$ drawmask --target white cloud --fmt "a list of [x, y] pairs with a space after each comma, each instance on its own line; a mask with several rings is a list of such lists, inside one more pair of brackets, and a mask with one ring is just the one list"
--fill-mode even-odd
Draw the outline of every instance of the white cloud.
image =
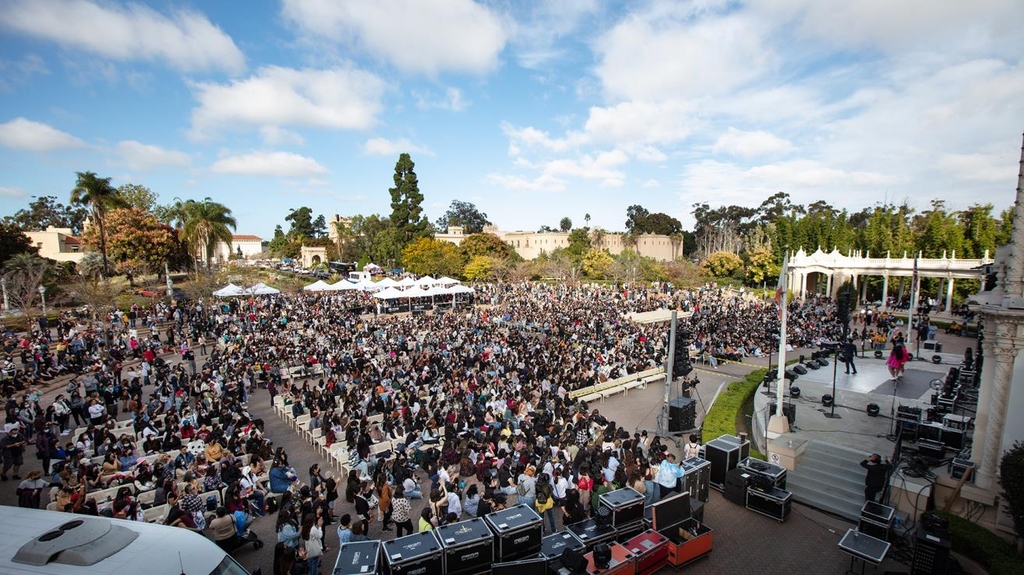
[[544, 174], [532, 179], [516, 175], [508, 175], [491, 173], [485, 177], [485, 182], [505, 189], [519, 191], [561, 191], [566, 189], [565, 182], [548, 174]]
[[300, 146], [305, 144], [305, 140], [299, 133], [276, 126], [264, 126], [260, 128], [260, 133], [264, 143], [269, 146], [290, 145]]
[[432, 156], [434, 154], [427, 147], [414, 144], [407, 139], [403, 138], [395, 140], [391, 140], [381, 137], [372, 138], [365, 142], [363, 149], [364, 153], [369, 155], [390, 156], [396, 156], [402, 153], [416, 154], [420, 154]]
[[488, 7], [469, 0], [378, 0], [371, 2], [356, 0], [284, 0], [282, 13], [304, 31], [331, 40], [340, 39], [386, 61], [405, 71], [436, 75], [442, 71], [459, 71], [475, 73], [489, 72], [497, 66], [498, 57], [507, 40], [506, 24], [499, 15]]
[[660, 187], [661, 183], [657, 180], [652, 178], [647, 180], [642, 183], [642, 187], [647, 188], [653, 188]]
[[23, 189], [18, 187], [4, 186], [0, 186], [0, 197], [19, 198], [28, 197], [28, 192]]
[[558, 42], [578, 30], [586, 18], [598, 12], [600, 7], [597, 0], [561, 0], [553, 2], [542, 2], [530, 3], [530, 13], [518, 21], [514, 41], [518, 62], [525, 68], [540, 68], [562, 56], [566, 50], [558, 46]]
[[943, 155], [939, 162], [942, 169], [950, 175], [962, 181], [996, 183], [1009, 181], [1013, 176], [1013, 163], [1009, 153], [997, 153], [969, 153], [965, 154], [953, 153]]
[[666, 144], [682, 141], [691, 134], [695, 123], [693, 105], [679, 100], [669, 100], [660, 102], [630, 101], [607, 107], [592, 107], [584, 127], [590, 141], [599, 143], [630, 144]]
[[201, 139], [214, 130], [296, 126], [337, 129], [365, 129], [374, 125], [382, 107], [380, 100], [385, 87], [384, 81], [371, 73], [351, 67], [344, 67], [324, 70], [296, 69], [271, 66], [262, 68], [253, 76], [226, 84], [206, 83], [195, 83], [191, 85], [200, 106], [192, 110], [192, 136]]
[[742, 131], [732, 127], [720, 136], [714, 145], [713, 150], [716, 154], [726, 154], [745, 158], [749, 158], [763, 155], [789, 152], [793, 148], [792, 143], [763, 131]]
[[260, 176], [295, 177], [304, 177], [328, 174], [328, 170], [314, 159], [289, 152], [253, 152], [223, 158], [214, 163], [210, 168], [211, 172], [218, 174]]
[[630, 100], [653, 101], [726, 93], [752, 80], [775, 65], [777, 58], [771, 47], [765, 40], [766, 32], [762, 25], [742, 11], [725, 11], [719, 14], [698, 3], [694, 6], [657, 4], [650, 10], [631, 14], [592, 42], [592, 47], [599, 57], [595, 72], [601, 81], [605, 93], [611, 100]]
[[540, 169], [542, 174], [532, 179], [517, 175], [488, 174], [486, 182], [512, 190], [528, 190], [535, 191], [542, 190], [557, 191], [566, 189], [566, 177], [587, 180], [599, 180], [599, 186], [605, 188], [621, 187], [625, 181], [626, 175], [620, 168], [629, 161], [628, 155], [619, 148], [610, 151], [593, 154], [584, 154], [574, 158], [561, 158], [538, 164], [519, 163], [517, 167], [524, 167]]
[[146, 144], [132, 140], [120, 141], [114, 148], [115, 164], [136, 171], [146, 171], [162, 167], [187, 167], [192, 163], [189, 155], [183, 152], [165, 149], [159, 146]]
[[667, 156], [659, 149], [653, 146], [647, 145], [648, 146], [643, 146], [632, 151], [632, 155], [638, 160], [646, 162], [662, 162], [667, 160]]
[[80, 139], [46, 124], [29, 120], [23, 117], [19, 117], [4, 124], [0, 124], [0, 144], [8, 148], [38, 152], [43, 152], [61, 149], [86, 147], [85, 143]]
[[471, 102], [465, 100], [460, 89], [453, 87], [448, 87], [445, 91], [444, 95], [440, 97], [429, 91], [425, 91], [413, 90], [412, 95], [417, 99], [417, 107], [421, 109], [438, 109], [449, 110], [458, 112], [464, 110], [470, 106]]
[[245, 58], [230, 37], [199, 12], [185, 9], [174, 9], [168, 17], [144, 5], [131, 3], [124, 7], [84, 0], [33, 0], [29, 2], [4, 2], [0, 11], [0, 24], [11, 30], [52, 41], [70, 49], [83, 50], [116, 60], [164, 60], [176, 69], [187, 71], [206, 70], [223, 70], [233, 74], [245, 69]]

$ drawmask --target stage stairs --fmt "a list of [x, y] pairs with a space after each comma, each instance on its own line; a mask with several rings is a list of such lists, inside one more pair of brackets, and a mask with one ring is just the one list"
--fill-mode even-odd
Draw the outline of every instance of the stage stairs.
[[816, 440], [811, 440], [794, 470], [787, 472], [787, 488], [792, 494], [794, 501], [840, 516], [854, 522], [858, 520], [864, 501], [864, 485], [865, 471], [859, 464], [870, 454], [845, 447]]

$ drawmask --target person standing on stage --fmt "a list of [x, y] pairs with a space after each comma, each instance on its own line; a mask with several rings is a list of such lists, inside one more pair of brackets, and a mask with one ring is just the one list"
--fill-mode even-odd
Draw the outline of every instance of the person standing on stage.
[[885, 485], [891, 465], [887, 457], [883, 460], [878, 454], [873, 454], [859, 464], [868, 471], [865, 480], [865, 497], [867, 501], [875, 502], [877, 495], [884, 490]]
[[843, 347], [843, 358], [846, 368], [846, 374], [850, 374], [852, 369], [852, 374], [857, 374], [857, 370], [854, 361], [856, 356], [857, 350], [852, 338], [847, 340]]

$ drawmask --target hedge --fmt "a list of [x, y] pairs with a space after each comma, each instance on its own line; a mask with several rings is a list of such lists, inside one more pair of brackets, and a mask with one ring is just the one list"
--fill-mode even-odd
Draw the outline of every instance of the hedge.
[[934, 511], [935, 514], [948, 520], [949, 524], [953, 550], [979, 563], [992, 575], [1017, 575], [1024, 572], [1024, 558], [1018, 553], [1013, 545], [986, 529], [961, 517], [942, 511]]
[[[751, 400], [763, 381], [766, 369], [757, 369], [745, 376], [743, 380], [731, 383], [714, 401], [711, 409], [705, 416], [702, 431], [702, 438], [705, 443], [720, 436], [727, 434], [731, 435], [736, 433], [736, 422], [745, 407]], [[764, 459], [763, 455], [751, 447], [751, 456]]]

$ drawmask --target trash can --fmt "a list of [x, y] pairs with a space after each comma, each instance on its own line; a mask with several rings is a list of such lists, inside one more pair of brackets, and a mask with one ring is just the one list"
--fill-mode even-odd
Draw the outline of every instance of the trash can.
[[936, 342], [935, 345], [934, 351], [937, 353], [942, 353], [943, 349], [943, 344], [940, 342]]

